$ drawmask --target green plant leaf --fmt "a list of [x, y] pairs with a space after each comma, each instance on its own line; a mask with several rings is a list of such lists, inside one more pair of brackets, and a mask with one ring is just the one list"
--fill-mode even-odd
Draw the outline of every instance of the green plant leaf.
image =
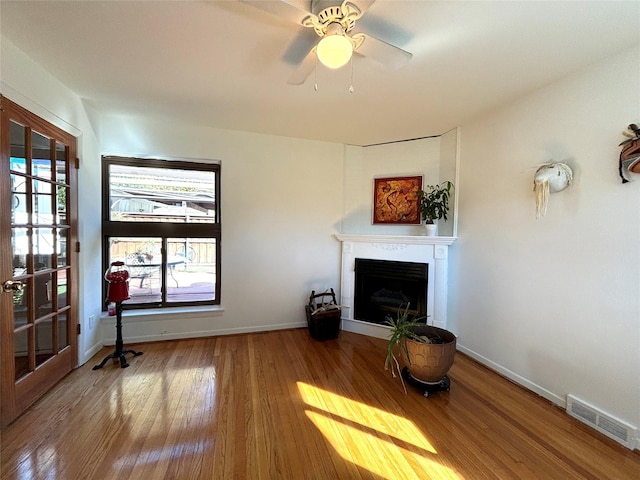
[[416, 191], [419, 201], [419, 205], [422, 219], [429, 223], [433, 223], [433, 220], [444, 218], [446, 222], [449, 206], [450, 192], [454, 185], [449, 181], [445, 181], [438, 185], [428, 185], [422, 190]]
[[403, 349], [409, 362], [411, 362], [408, 350], [406, 346], [406, 342], [402, 341], [405, 337], [419, 342], [425, 343], [418, 335], [414, 333], [414, 329], [419, 326], [426, 325], [423, 321], [426, 317], [416, 317], [410, 318], [409, 309], [410, 305], [408, 303], [404, 310], [399, 309], [395, 319], [390, 316], [385, 317], [385, 323], [391, 327], [390, 335], [387, 347], [387, 355], [385, 361], [385, 369], [391, 366], [393, 373], [393, 368], [394, 362], [397, 362], [394, 355], [394, 351], [397, 345]]

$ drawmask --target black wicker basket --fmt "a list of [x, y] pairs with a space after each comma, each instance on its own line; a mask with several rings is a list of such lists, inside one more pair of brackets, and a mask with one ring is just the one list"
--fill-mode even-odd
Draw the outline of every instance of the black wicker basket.
[[330, 288], [330, 291], [319, 294], [312, 291], [309, 300], [309, 304], [305, 306], [308, 325], [311, 336], [316, 340], [321, 341], [338, 338], [340, 329], [341, 312], [340, 308], [337, 304], [334, 290]]

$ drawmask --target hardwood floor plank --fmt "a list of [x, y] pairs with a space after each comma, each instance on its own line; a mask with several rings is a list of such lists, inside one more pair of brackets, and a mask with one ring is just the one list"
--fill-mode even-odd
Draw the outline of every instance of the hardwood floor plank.
[[459, 353], [450, 374], [452, 391], [433, 393], [426, 399], [419, 390], [409, 386], [405, 396], [400, 381], [383, 368], [386, 341], [341, 331], [339, 340], [315, 342], [304, 329], [152, 343], [134, 346], [145, 354], [131, 359], [129, 368], [123, 369], [109, 363], [100, 371], [91, 370], [110, 350], [104, 349], [92, 361], [73, 372], [1, 433], [1, 479], [162, 479], [352, 479], [356, 480], [435, 479], [469, 480], [492, 479], [640, 479], [640, 452], [632, 452], [575, 420], [545, 400], [498, 375]]

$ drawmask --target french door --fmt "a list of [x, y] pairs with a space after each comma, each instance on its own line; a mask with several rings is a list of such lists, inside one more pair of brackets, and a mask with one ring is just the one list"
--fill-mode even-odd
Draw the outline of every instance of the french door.
[[5, 427], [77, 365], [77, 291], [76, 138], [0, 95], [0, 266], [0, 424]]

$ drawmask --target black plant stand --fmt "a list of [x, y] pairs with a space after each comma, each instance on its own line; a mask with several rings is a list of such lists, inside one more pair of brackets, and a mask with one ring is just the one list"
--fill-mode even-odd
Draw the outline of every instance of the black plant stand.
[[117, 333], [115, 347], [115, 352], [104, 358], [100, 364], [93, 367], [93, 370], [97, 370], [103, 367], [109, 359], [119, 359], [121, 368], [125, 368], [129, 366], [124, 355], [130, 353], [135, 356], [139, 356], [143, 354], [143, 352], [138, 352], [131, 350], [123, 350], [122, 329], [122, 302], [116, 302], [116, 313], [117, 317], [116, 328]]
[[404, 367], [401, 373], [404, 380], [411, 385], [423, 391], [424, 397], [429, 397], [429, 393], [444, 391], [449, 392], [451, 383], [450, 382], [450, 378], [446, 375], [438, 382], [430, 383], [419, 380], [413, 377], [409, 372], [407, 367]]

